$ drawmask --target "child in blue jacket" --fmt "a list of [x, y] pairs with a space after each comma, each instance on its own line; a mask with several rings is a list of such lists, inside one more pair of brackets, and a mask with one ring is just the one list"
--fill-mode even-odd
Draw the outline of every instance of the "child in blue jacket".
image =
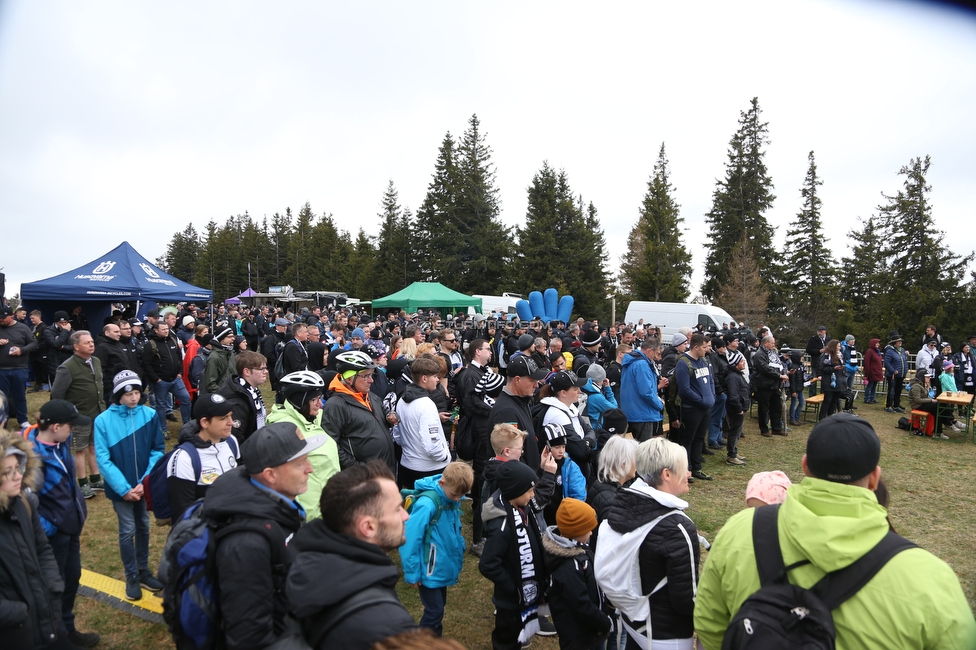
[[130, 601], [142, 598], [142, 587], [154, 592], [162, 589], [163, 585], [151, 573], [148, 562], [149, 530], [149, 517], [143, 492], [142, 480], [164, 454], [165, 448], [161, 425], [154, 409], [139, 404], [142, 384], [136, 372], [125, 370], [114, 376], [113, 385], [112, 405], [94, 420], [94, 437], [97, 462], [104, 478], [106, 495], [111, 500], [119, 521], [119, 546], [126, 577], [126, 596]]
[[463, 566], [465, 546], [460, 519], [460, 500], [472, 487], [474, 476], [471, 467], [462, 462], [452, 462], [446, 466], [442, 474], [416, 480], [415, 490], [422, 492], [427, 491], [434, 493], [434, 498], [418, 496], [412, 508], [405, 529], [406, 542], [399, 550], [405, 582], [418, 588], [424, 612], [418, 626], [432, 629], [438, 636], [442, 635], [444, 610], [446, 605], [447, 587], [456, 584]]
[[556, 474], [556, 488], [550, 501], [544, 505], [543, 511], [545, 520], [548, 525], [555, 524], [556, 513], [563, 498], [572, 498], [585, 501], [587, 490], [585, 478], [576, 462], [566, 454], [567, 436], [566, 430], [561, 424], [551, 423], [543, 427], [543, 435], [545, 443], [557, 465]]

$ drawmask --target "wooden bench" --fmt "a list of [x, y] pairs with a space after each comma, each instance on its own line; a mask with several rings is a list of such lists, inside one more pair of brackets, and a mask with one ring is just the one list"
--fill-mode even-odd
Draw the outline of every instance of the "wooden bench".
[[820, 393], [811, 397], [807, 397], [805, 403], [803, 417], [804, 415], [804, 422], [807, 422], [807, 411], [813, 406], [815, 406], [818, 419], [820, 410], [824, 401], [825, 395], [824, 393]]
[[929, 437], [934, 436], [934, 427], [935, 423], [931, 413], [919, 410], [913, 410], [910, 412], [911, 420], [911, 426], [914, 431], [919, 431]]

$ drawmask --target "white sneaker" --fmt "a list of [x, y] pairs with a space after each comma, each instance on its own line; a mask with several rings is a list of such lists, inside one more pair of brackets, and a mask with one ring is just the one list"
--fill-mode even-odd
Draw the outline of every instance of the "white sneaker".
[[955, 430], [960, 432], [965, 431], [965, 426], [960, 423], [960, 422], [957, 421], [952, 424], [952, 428], [956, 429]]
[[947, 435], [943, 434], [937, 434], [933, 437], [937, 439], [949, 440], [950, 439]]

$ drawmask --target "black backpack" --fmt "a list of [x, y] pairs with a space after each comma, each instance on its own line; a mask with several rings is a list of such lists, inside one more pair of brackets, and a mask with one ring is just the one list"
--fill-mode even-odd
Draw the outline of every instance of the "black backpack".
[[829, 573], [809, 590], [789, 583], [788, 571], [811, 562], [805, 559], [785, 567], [778, 541], [778, 504], [757, 508], [752, 527], [753, 541], [761, 587], [746, 600], [730, 622], [723, 640], [722, 650], [769, 649], [815, 650], [835, 648], [835, 631], [831, 611], [854, 595], [875, 576], [895, 554], [917, 546], [891, 531], [870, 551], [848, 567]]

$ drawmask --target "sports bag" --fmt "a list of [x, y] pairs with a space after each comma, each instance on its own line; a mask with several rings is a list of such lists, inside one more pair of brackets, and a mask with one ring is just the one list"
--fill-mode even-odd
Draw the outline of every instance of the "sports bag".
[[[217, 647], [222, 630], [216, 570], [216, 553], [219, 542], [228, 535], [242, 531], [249, 531], [265, 535], [270, 546], [275, 589], [283, 589], [285, 576], [285, 537], [279, 525], [272, 521], [265, 522], [249, 517], [240, 517], [218, 522], [202, 515], [203, 498], [193, 504], [173, 527], [164, 546], [158, 574], [163, 586], [163, 617], [179, 650], [211, 650]], [[260, 570], [250, 566], [249, 570]]]
[[[142, 480], [147, 510], [153, 512], [157, 526], [171, 525], [173, 516], [167, 480], [167, 466], [174, 453], [180, 449], [184, 450], [189, 456], [194, 473], [195, 481], [199, 482], [202, 471], [202, 466], [199, 453], [191, 442], [187, 441], [175, 447], [161, 458], [147, 475]], [[231, 436], [226, 439], [236, 458], [240, 456], [235, 437]]]
[[847, 567], [827, 574], [809, 590], [789, 583], [787, 574], [794, 568], [811, 563], [807, 558], [785, 567], [778, 539], [778, 504], [759, 507], [754, 516], [752, 535], [761, 587], [745, 601], [730, 622], [723, 640], [722, 650], [775, 649], [834, 650], [836, 633], [831, 611], [854, 595], [875, 576], [894, 555], [917, 545], [890, 531], [873, 549]]

